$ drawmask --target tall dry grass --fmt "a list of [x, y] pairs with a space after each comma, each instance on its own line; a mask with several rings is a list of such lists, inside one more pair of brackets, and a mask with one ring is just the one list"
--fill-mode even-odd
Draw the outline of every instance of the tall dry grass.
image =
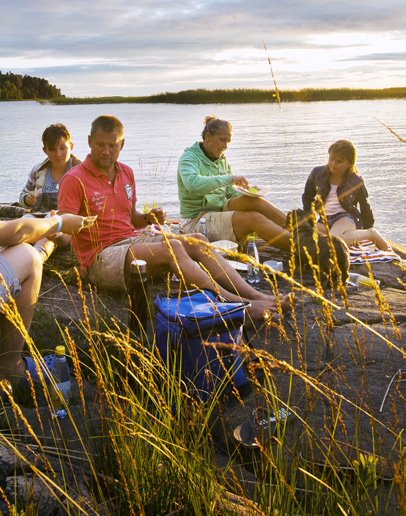
[[[300, 514], [315, 515], [406, 514], [406, 462], [404, 436], [404, 391], [401, 372], [405, 357], [399, 326], [382, 290], [374, 283], [373, 293], [381, 324], [365, 322], [352, 308], [344, 285], [340, 282], [336, 289], [325, 290], [320, 280], [317, 260], [312, 265], [313, 287], [303, 286], [304, 271], [291, 259], [288, 273], [275, 273], [261, 264], [268, 290], [278, 296], [280, 289], [289, 285], [301, 301], [288, 318], [280, 312], [278, 318], [266, 313], [262, 326], [254, 331], [251, 340], [242, 342], [237, 350], [244, 357], [246, 374], [252, 391], [248, 397], [234, 388], [226, 395], [224, 382], [206, 403], [199, 402], [185, 386], [177, 368], [160, 360], [154, 336], [131, 334], [123, 321], [106, 310], [103, 298], [92, 291], [86, 298], [80, 284], [81, 309], [75, 318], [76, 342], [68, 327], [60, 328], [60, 334], [69, 352], [74, 387], [67, 420], [53, 419], [47, 387], [31, 388], [34, 409], [27, 410], [12, 396], [1, 412], [0, 444], [16, 455], [20, 465], [18, 471], [26, 480], [28, 491], [18, 492], [12, 502], [6, 497], [4, 479], [0, 482], [0, 493], [10, 514], [35, 516], [40, 509], [31, 489], [33, 484], [42, 486], [68, 515], [171, 515], [246, 514], [261, 515]], [[282, 407], [294, 415], [294, 423], [277, 425], [275, 434], [257, 440], [255, 450], [238, 443], [233, 436], [234, 425], [249, 418], [253, 406], [262, 408], [265, 413], [277, 413]], [[390, 357], [401, 366], [392, 377], [384, 397], [390, 408], [384, 420], [376, 406], [375, 376], [368, 373], [375, 350], [380, 350], [381, 367], [390, 370]], [[42, 355], [22, 325], [14, 305], [6, 315], [20, 328], [26, 339], [29, 353], [38, 361]], [[246, 261], [246, 255], [228, 251], [230, 258]], [[339, 333], [344, 319], [350, 321], [348, 333]], [[347, 373], [351, 366], [355, 372], [350, 378]], [[185, 288], [180, 277], [179, 289]]]
[[[294, 309], [287, 325], [270, 316], [266, 319], [262, 328], [263, 347], [253, 347], [243, 341], [239, 348], [253, 392], [248, 398], [235, 389], [226, 395], [222, 384], [207, 403], [200, 403], [184, 386], [178, 370], [170, 364], [163, 364], [157, 352], [155, 340], [131, 334], [124, 323], [103, 310], [103, 301], [93, 292], [86, 300], [82, 290], [82, 313], [76, 322], [81, 335], [80, 350], [67, 328], [60, 328], [60, 333], [68, 350], [75, 387], [73, 400], [67, 408], [68, 420], [52, 419], [47, 387], [33, 390], [34, 408], [28, 414], [11, 396], [11, 404], [2, 411], [1, 443], [20, 459], [28, 483], [32, 481], [52, 493], [69, 514], [236, 514], [244, 507], [248, 514], [393, 514], [393, 506], [397, 504], [400, 515], [405, 508], [405, 460], [403, 435], [392, 427], [385, 428], [369, 397], [375, 379], [367, 374], [368, 342], [371, 335], [404, 361], [403, 350], [396, 344], [399, 329], [381, 290], [376, 286], [375, 293], [387, 331], [383, 334], [360, 320], [350, 309], [346, 288], [340, 284], [334, 294], [324, 291], [318, 278], [317, 264], [313, 264], [315, 288], [304, 288], [296, 278], [293, 260], [289, 274], [276, 273], [260, 264], [270, 289], [278, 293], [278, 282], [289, 283], [297, 293], [315, 299], [306, 309]], [[235, 442], [232, 433], [233, 422], [248, 417], [252, 401], [269, 413], [285, 408], [295, 415], [295, 423], [278, 425], [275, 435], [270, 435], [253, 450]], [[342, 370], [335, 334], [337, 312], [342, 312], [352, 319], [352, 341], [348, 340], [344, 347], [356, 364], [363, 394], [358, 398], [345, 397], [339, 382], [349, 382]], [[28, 495], [14, 499], [14, 510], [9, 501], [11, 515], [22, 509], [27, 515], [38, 514], [34, 499]], [[397, 380], [390, 397], [393, 422], [404, 416], [398, 405], [404, 394]], [[391, 449], [389, 460], [382, 456], [385, 445], [381, 437], [386, 431]], [[26, 335], [30, 355], [40, 358], [34, 342]], [[319, 341], [315, 347], [315, 333], [306, 326], [314, 321]], [[232, 252], [231, 257], [246, 261], [246, 255]], [[364, 442], [366, 432], [372, 447], [365, 451]], [[280, 349], [289, 349], [288, 358], [278, 356]], [[25, 455], [28, 450], [35, 454], [37, 463]], [[17, 314], [7, 314], [19, 324]], [[319, 357], [308, 357], [318, 349]], [[388, 338], [390, 326], [394, 338]]]

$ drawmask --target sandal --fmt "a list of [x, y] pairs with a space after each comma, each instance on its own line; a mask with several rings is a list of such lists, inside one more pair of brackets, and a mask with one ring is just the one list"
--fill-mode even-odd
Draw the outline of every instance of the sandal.
[[[46, 384], [48, 385], [50, 383], [55, 359], [55, 354], [47, 355], [42, 357], [38, 362], [40, 368]], [[37, 384], [41, 383], [37, 368], [37, 364], [32, 358], [28, 357], [22, 357], [26, 362], [28, 371], [34, 384]], [[20, 380], [19, 385], [29, 387], [29, 380], [25, 377]]]
[[252, 410], [250, 420], [243, 423], [236, 428], [233, 433], [235, 439], [244, 446], [250, 448], [259, 448], [268, 442], [270, 438], [275, 432], [278, 424], [289, 424], [294, 418], [293, 413], [284, 408], [280, 408], [276, 415], [271, 409], [268, 410], [260, 408]]
[[[45, 382], [48, 386], [51, 380], [52, 372], [54, 366], [55, 354], [47, 355], [41, 358], [38, 362], [40, 368]], [[41, 382], [35, 361], [29, 357], [23, 357], [26, 363], [28, 371], [34, 384], [40, 384]], [[0, 387], [0, 398], [1, 402], [5, 403], [9, 402], [9, 395], [12, 391], [12, 387], [10, 383], [8, 387]], [[30, 389], [30, 383], [27, 377], [23, 376], [16, 386], [16, 390], [20, 388], [26, 389]]]
[[[11, 383], [3, 379], [2, 384], [0, 387], [0, 402], [6, 403], [9, 402], [9, 395], [12, 391]], [[5, 386], [3, 382], [7, 382], [7, 384]]]

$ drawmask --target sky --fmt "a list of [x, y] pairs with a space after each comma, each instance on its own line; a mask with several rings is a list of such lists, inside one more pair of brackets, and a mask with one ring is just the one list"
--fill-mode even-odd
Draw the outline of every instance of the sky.
[[274, 88], [274, 79], [279, 90], [298, 90], [304, 88], [381, 88], [406, 86], [406, 10], [404, 0], [236, 0], [97, 0], [71, 0], [65, 3], [47, 0], [1, 0], [0, 37], [0, 71], [45, 78], [68, 97], [137, 96], [194, 89]]

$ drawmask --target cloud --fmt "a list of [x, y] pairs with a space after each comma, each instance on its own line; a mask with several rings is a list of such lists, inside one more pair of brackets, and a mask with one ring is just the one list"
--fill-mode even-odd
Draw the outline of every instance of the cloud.
[[391, 53], [375, 53], [367, 55], [354, 56], [351, 60], [356, 61], [361, 61], [359, 60], [366, 61], [406, 61], [406, 52], [393, 52]]
[[[203, 82], [221, 87], [238, 87], [243, 83], [250, 87], [268, 82], [269, 68], [263, 42], [273, 63], [280, 66], [281, 79], [296, 75], [302, 77], [298, 63], [307, 68], [309, 81], [313, 62], [323, 64], [326, 69], [334, 70], [334, 63], [364, 60], [372, 61], [396, 54], [393, 48], [380, 51], [369, 43], [377, 34], [401, 48], [405, 43], [406, 12], [402, 1], [372, 2], [364, 0], [340, 1], [313, 0], [307, 1], [243, 0], [119, 0], [115, 3], [107, 1], [72, 0], [61, 5], [49, 0], [19, 0], [18, 5], [6, 0], [0, 24], [0, 70], [55, 78], [63, 93], [70, 95], [146, 94], [162, 91], [175, 91], [181, 87], [198, 87]], [[403, 61], [400, 51], [393, 63]], [[357, 47], [365, 47], [365, 52], [356, 51]], [[359, 35], [359, 40], [355, 42], [354, 35]]]

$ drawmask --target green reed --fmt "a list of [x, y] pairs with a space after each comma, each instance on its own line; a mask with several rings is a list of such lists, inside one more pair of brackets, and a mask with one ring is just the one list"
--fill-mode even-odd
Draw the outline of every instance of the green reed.
[[[307, 88], [299, 90], [285, 90], [238, 88], [234, 89], [216, 89], [212, 90], [204, 89], [186, 90], [178, 92], [166, 92], [153, 95], [137, 97], [122, 97], [118, 96], [81, 98], [57, 97], [50, 101], [54, 104], [62, 105], [77, 104], [131, 103], [172, 103], [176, 104], [247, 103], [253, 103], [276, 102], [280, 100], [284, 102], [336, 101], [343, 100], [358, 100], [391, 99], [406, 98], [406, 88], [396, 88], [374, 89], [328, 88], [315, 89]], [[276, 97], [279, 92], [279, 99]]]

